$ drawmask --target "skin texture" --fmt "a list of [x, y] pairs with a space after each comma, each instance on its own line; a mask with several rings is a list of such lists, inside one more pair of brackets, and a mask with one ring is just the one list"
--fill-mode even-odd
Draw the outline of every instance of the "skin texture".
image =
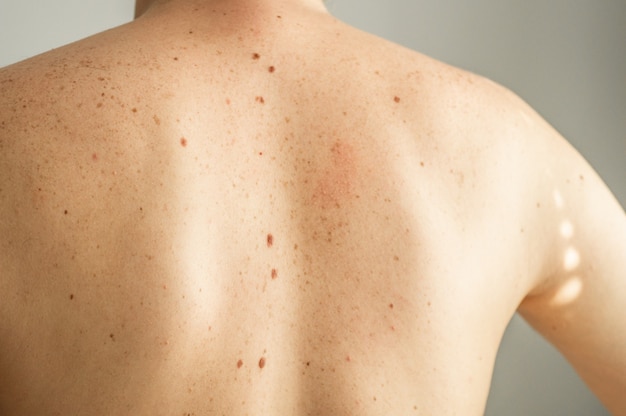
[[564, 353], [614, 415], [626, 415], [626, 317], [626, 220], [625, 213], [590, 167], [549, 125], [512, 93], [494, 83], [352, 29], [330, 17], [319, 0], [251, 0], [213, 1], [173, 0], [155, 3], [135, 22], [0, 70], [0, 385], [0, 415], [78, 414], [101, 415], [286, 415], [351, 414], [481, 415], [484, 410], [495, 356], [506, 325], [517, 310]]

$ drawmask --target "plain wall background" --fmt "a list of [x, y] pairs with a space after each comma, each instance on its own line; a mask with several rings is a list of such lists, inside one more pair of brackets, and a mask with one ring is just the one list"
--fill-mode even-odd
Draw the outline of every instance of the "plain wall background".
[[[597, 170], [624, 206], [626, 206], [626, 0], [328, 0], [328, 7], [333, 14], [348, 23], [439, 59], [486, 76], [514, 90], [533, 106], [571, 142]], [[516, 316], [507, 330], [499, 353], [486, 414], [511, 416], [608, 415], [559, 354]], [[134, 7], [134, 0], [0, 0], [0, 67], [7, 65], [131, 20]]]

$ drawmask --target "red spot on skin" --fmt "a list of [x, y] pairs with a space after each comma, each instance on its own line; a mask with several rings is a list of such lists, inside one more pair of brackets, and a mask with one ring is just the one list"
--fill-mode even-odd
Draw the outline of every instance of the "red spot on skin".
[[96, 153], [93, 153], [92, 155], [92, 159], [93, 161], [97, 161], [98, 159], [98, 157]]
[[321, 176], [318, 180], [313, 192], [312, 198], [315, 203], [323, 208], [335, 207], [339, 207], [341, 202], [348, 198], [352, 194], [354, 187], [354, 183], [356, 179], [358, 154], [356, 149], [350, 143], [337, 139], [330, 149], [330, 159], [326, 165]]
[[276, 269], [272, 269], [271, 274], [272, 279], [277, 279], [278, 275], [277, 271]]
[[252, 56], [253, 59], [256, 60], [260, 59], [260, 55], [258, 53], [254, 53]]
[[346, 358], [347, 363], [348, 362], [351, 362], [351, 357], [348, 355]]
[[231, 104], [231, 100], [230, 99], [226, 99], [226, 104], [229, 105]]
[[395, 95], [394, 100], [397, 104], [398, 103], [402, 100], [398, 97], [396, 96]]
[[260, 359], [258, 364], [260, 369], [263, 369], [265, 367], [266, 363], [266, 359], [264, 357], [260, 358]]
[[268, 69], [269, 72], [271, 73], [275, 72], [275, 68], [274, 66], [270, 66]]
[[267, 237], [267, 246], [268, 248], [273, 246], [274, 238], [272, 234], [268, 234]]
[[243, 361], [240, 359], [237, 363], [237, 368], [240, 369], [243, 365]]
[[390, 309], [393, 309], [394, 307], [393, 303], [392, 305], [391, 303], [389, 306]]
[[183, 138], [180, 139], [180, 143], [182, 147], [186, 147], [188, 142], [187, 143], [187, 139], [183, 137]]

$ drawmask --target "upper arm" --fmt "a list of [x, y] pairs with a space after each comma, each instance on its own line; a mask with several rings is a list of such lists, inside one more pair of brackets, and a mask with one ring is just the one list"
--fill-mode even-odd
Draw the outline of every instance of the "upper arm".
[[537, 198], [544, 200], [542, 214], [535, 217], [545, 235], [532, 236], [550, 241], [550, 248], [543, 253], [546, 273], [520, 307], [519, 312], [537, 330], [563, 353], [594, 392], [614, 414], [626, 415], [626, 314], [624, 310], [626, 303], [626, 216], [623, 209], [600, 178], [578, 153], [552, 130], [544, 126], [536, 145], [537, 152], [530, 152], [534, 157], [535, 167], [531, 170], [543, 184], [537, 191]]

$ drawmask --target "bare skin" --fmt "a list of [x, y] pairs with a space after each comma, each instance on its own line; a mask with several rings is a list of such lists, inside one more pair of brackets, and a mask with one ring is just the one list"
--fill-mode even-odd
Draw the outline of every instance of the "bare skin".
[[0, 413], [14, 415], [455, 415], [483, 414], [496, 353], [507, 323], [517, 310], [566, 355], [613, 414], [626, 415], [626, 314], [626, 215], [595, 173], [560, 136], [516, 96], [489, 81], [354, 30], [331, 17], [318, 0], [172, 0], [136, 8], [147, 12], [133, 23], [0, 70]]

